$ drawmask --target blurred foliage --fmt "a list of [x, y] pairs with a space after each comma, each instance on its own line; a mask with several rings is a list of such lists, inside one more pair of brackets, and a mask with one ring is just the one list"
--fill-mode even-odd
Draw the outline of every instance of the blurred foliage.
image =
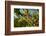
[[[34, 12], [31, 16], [30, 13], [28, 11], [30, 10], [28, 9], [23, 9], [24, 14], [23, 12], [23, 14], [20, 13], [20, 9], [14, 9], [14, 14], [15, 12], [17, 17], [18, 16], [20, 18], [15, 18], [14, 16], [14, 27], [28, 27], [35, 26], [39, 26], [39, 10], [38, 12]], [[20, 15], [22, 16], [19, 16]]]

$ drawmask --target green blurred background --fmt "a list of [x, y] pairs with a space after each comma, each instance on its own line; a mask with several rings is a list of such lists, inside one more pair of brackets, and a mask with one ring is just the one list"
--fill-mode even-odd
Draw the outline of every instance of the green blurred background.
[[32, 27], [39, 26], [39, 9], [26, 9], [20, 8], [22, 9], [18, 8], [14, 8], [14, 27], [30, 27], [34, 26]]

